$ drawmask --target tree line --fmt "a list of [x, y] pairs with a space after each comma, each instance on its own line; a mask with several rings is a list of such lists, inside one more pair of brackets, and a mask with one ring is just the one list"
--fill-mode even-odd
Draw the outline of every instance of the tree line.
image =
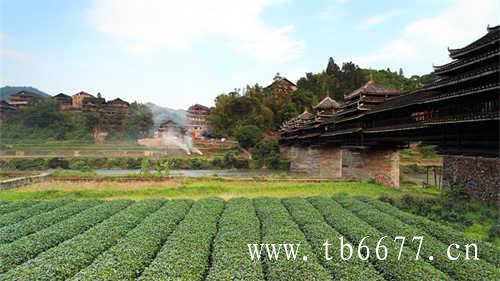
[[46, 99], [41, 102], [29, 105], [26, 109], [15, 112], [7, 115], [0, 125], [0, 134], [4, 143], [12, 142], [56, 140], [73, 140], [93, 142], [97, 131], [106, 132], [106, 139], [113, 139], [117, 138], [124, 139], [134, 139], [146, 136], [153, 126], [153, 113], [147, 106], [136, 102], [130, 104], [126, 118], [111, 122], [101, 115], [94, 111], [76, 113], [68, 111], [60, 110], [56, 101], [50, 99]]
[[[376, 82], [405, 92], [414, 90], [418, 87], [429, 82], [435, 77], [431, 74], [420, 76], [404, 77], [402, 68], [397, 72], [389, 69], [379, 70], [362, 69], [352, 62], [346, 62], [339, 66], [331, 57], [325, 70], [319, 73], [307, 73], [297, 81], [297, 90], [287, 94], [280, 94], [272, 87], [263, 87], [257, 84], [251, 86], [247, 85], [245, 89], [236, 89], [227, 93], [220, 94], [215, 100], [215, 105], [208, 118], [209, 126], [216, 136], [235, 137], [244, 126], [252, 125], [267, 133], [277, 132], [282, 122], [298, 115], [306, 108], [311, 111], [313, 106], [328, 94], [337, 101], [342, 102], [345, 95], [364, 85], [372, 77]], [[274, 77], [274, 81], [282, 78], [279, 73]]]

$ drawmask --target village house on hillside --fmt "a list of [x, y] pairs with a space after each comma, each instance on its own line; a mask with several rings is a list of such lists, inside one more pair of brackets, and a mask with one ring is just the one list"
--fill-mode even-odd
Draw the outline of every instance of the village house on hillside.
[[207, 118], [210, 112], [210, 108], [199, 104], [196, 104], [189, 107], [187, 111], [186, 122], [186, 126], [188, 131], [192, 136], [194, 138], [198, 138], [206, 136], [208, 133], [208, 127]]
[[288, 94], [296, 91], [297, 89], [297, 85], [286, 78], [280, 78], [276, 80], [273, 83], [266, 87], [266, 89], [273, 89], [276, 93], [281, 94]]
[[59, 94], [52, 97], [58, 104], [60, 110], [69, 110], [72, 106], [72, 97], [63, 93], [59, 93]]
[[94, 99], [96, 98], [92, 95], [83, 91], [73, 95], [71, 98], [72, 98], [72, 106], [75, 107], [82, 107], [84, 99]]
[[44, 99], [45, 97], [35, 93], [27, 91], [20, 91], [11, 97], [10, 104], [11, 105], [15, 107], [17, 109], [23, 109], [27, 107], [28, 105], [37, 103]]

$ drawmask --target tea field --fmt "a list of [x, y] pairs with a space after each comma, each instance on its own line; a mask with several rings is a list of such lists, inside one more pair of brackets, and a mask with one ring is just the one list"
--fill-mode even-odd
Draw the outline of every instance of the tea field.
[[[140, 201], [124, 200], [62, 200], [42, 201], [32, 200], [0, 202], [0, 280], [267, 280], [500, 280], [500, 249], [486, 242], [471, 240], [455, 229], [400, 210], [386, 203], [370, 198], [344, 196], [325, 197], [315, 196], [306, 198], [300, 197], [273, 198], [269, 197], [232, 199], [206, 198], [195, 201], [187, 199], [149, 199]], [[248, 244], [280, 244], [285, 243], [300, 244], [298, 259], [287, 259], [283, 251], [277, 260], [266, 257], [263, 250], [259, 259], [250, 259]], [[479, 260], [465, 260], [466, 244], [477, 243]], [[352, 257], [347, 260], [339, 245], [340, 237], [352, 246]], [[331, 244], [326, 259], [324, 243], [327, 239]], [[402, 244], [393, 238], [403, 235], [408, 240]], [[422, 237], [423, 245], [411, 241], [411, 237]], [[454, 243], [462, 247], [449, 249], [449, 245]], [[446, 254], [461, 258], [451, 261]]]

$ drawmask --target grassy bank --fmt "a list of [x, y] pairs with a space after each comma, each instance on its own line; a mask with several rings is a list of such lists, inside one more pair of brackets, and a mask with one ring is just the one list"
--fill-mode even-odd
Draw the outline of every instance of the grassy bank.
[[181, 178], [167, 181], [157, 182], [84, 182], [77, 183], [73, 182], [50, 182], [40, 183], [8, 190], [0, 191], [0, 200], [37, 199], [53, 199], [70, 198], [74, 199], [89, 198], [110, 199], [125, 198], [137, 200], [152, 197], [159, 198], [185, 198], [198, 199], [213, 196], [224, 198], [269, 196], [274, 197], [328, 195], [339, 193], [346, 193], [352, 195], [363, 195], [372, 197], [387, 196], [398, 198], [408, 193], [418, 196], [433, 196], [439, 192], [433, 189], [405, 188], [396, 189], [369, 183], [343, 182], [315, 183], [275, 182], [233, 181], [229, 182], [216, 180], [198, 180]]

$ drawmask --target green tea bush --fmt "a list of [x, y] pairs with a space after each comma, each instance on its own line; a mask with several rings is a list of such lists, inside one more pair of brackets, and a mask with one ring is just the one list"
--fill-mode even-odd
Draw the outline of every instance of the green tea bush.
[[24, 200], [20, 201], [15, 201], [8, 204], [4, 204], [0, 206], [0, 215], [12, 212], [26, 208], [36, 204], [40, 202], [41, 201], [31, 200]]
[[[491, 240], [500, 238], [500, 223], [494, 223], [490, 228], [488, 232], [488, 236]], [[498, 260], [500, 259], [497, 254], [497, 266], [500, 267], [500, 263]], [[496, 253], [500, 252], [500, 251], [498, 248]], [[493, 246], [492, 248], [494, 249]]]
[[[446, 254], [449, 246], [422, 230], [407, 224], [392, 216], [384, 213], [372, 206], [356, 199], [349, 197], [335, 197], [336, 201], [365, 221], [382, 232], [392, 237], [399, 236], [411, 237], [422, 236], [425, 243], [425, 247], [421, 247], [420, 254], [421, 258], [424, 259], [432, 255], [434, 259], [428, 261], [434, 266], [442, 271], [447, 273], [456, 280], [470, 281], [481, 280], [496, 280], [498, 276], [496, 267], [484, 261], [480, 260], [469, 261], [461, 259], [450, 261]], [[409, 243], [409, 246], [416, 251], [419, 247], [419, 243]], [[451, 248], [451, 255], [456, 256], [461, 252], [457, 249]]]
[[200, 281], [204, 279], [209, 260], [211, 245], [214, 237], [217, 232], [217, 222], [224, 207], [224, 201], [216, 198], [203, 199], [194, 203], [190, 211], [170, 236], [151, 264], [147, 267], [138, 280], [161, 280], [167, 278], [174, 280], [181, 280]]
[[57, 208], [48, 212], [39, 214], [25, 220], [0, 228], [0, 244], [9, 243], [27, 235], [34, 233], [66, 219], [100, 203], [100, 201], [94, 200], [84, 200], [82, 201], [75, 201]]
[[122, 237], [147, 216], [159, 208], [164, 202], [160, 200], [145, 200], [132, 204], [127, 208], [85, 232], [70, 239], [40, 254], [33, 259], [5, 273], [5, 279], [18, 280], [65, 280], [71, 277], [77, 273], [91, 262], [103, 251], [114, 245]]
[[17, 211], [8, 213], [0, 216], [0, 228], [12, 224], [16, 223], [33, 216], [39, 214], [40, 212], [44, 212], [49, 211], [56, 208], [64, 205], [70, 202], [67, 200], [58, 200], [56, 201], [42, 201], [30, 207], [25, 208]]
[[[49, 227], [15, 241], [9, 244], [4, 244], [0, 245], [0, 273], [11, 269], [29, 259], [33, 258], [39, 254], [55, 246], [64, 241], [84, 232], [94, 225], [99, 223], [132, 203], [128, 200], [115, 200], [107, 202], [86, 210], [66, 220], [64, 220]], [[0, 279], [5, 276], [0, 275]]]
[[229, 280], [256, 280], [254, 281], [264, 280], [263, 269], [259, 260], [253, 261], [249, 258], [247, 244], [259, 243], [260, 239], [260, 232], [259, 221], [257, 217], [251, 199], [239, 198], [229, 200], [218, 224], [219, 230], [214, 240], [214, 249], [212, 255], [212, 266], [210, 269], [206, 280], [210, 281]]
[[155, 212], [142, 221], [138, 226], [131, 231], [117, 244], [95, 259], [92, 264], [81, 271], [69, 280], [134, 280], [142, 271], [154, 258], [157, 251], [158, 251], [179, 222], [183, 219], [190, 207], [192, 202], [188, 200], [175, 200], [168, 202]]
[[[260, 220], [262, 227], [262, 243], [267, 244], [280, 244], [285, 243], [296, 244], [300, 244], [300, 255], [297, 260], [287, 259], [283, 256], [275, 260], [264, 259], [267, 270], [266, 280], [333, 280], [329, 272], [320, 264], [305, 237], [286, 209], [277, 198], [256, 198], [254, 202], [257, 214]], [[307, 261], [302, 260], [302, 255], [307, 256]]]
[[[400, 244], [387, 238], [385, 245], [388, 249], [388, 253], [394, 253], [385, 260], [378, 260], [375, 255], [370, 255], [370, 260], [376, 269], [381, 272], [386, 280], [405, 280], [410, 281], [433, 280], [452, 280], [447, 275], [421, 259], [415, 261], [415, 253], [407, 249], [403, 250], [400, 261], [397, 259], [397, 255], [393, 254], [399, 252]], [[329, 198], [319, 197], [313, 197], [308, 199], [314, 207], [321, 213], [326, 221], [336, 230], [353, 243], [358, 244], [364, 237], [369, 236], [369, 238], [365, 240], [365, 244], [371, 249], [375, 249], [377, 241], [386, 234], [381, 232], [372, 226], [341, 206], [340, 204]]]
[[[331, 273], [335, 280], [376, 280], [380, 281], [385, 280], [370, 263], [364, 262], [356, 258], [346, 261], [341, 258], [341, 254], [337, 244], [341, 235], [326, 223], [320, 213], [304, 198], [285, 198], [283, 203], [312, 246], [318, 258], [322, 263]], [[329, 255], [333, 259], [325, 260], [325, 251], [324, 244], [326, 239], [333, 245], [329, 247]], [[353, 250], [357, 251], [356, 246]]]
[[496, 246], [486, 242], [468, 238], [462, 233], [456, 229], [435, 222], [420, 216], [413, 215], [402, 211], [397, 208], [385, 203], [375, 200], [364, 198], [363, 201], [368, 203], [385, 213], [393, 216], [408, 224], [419, 228], [435, 237], [444, 243], [448, 244], [457, 243], [461, 245], [472, 243], [476, 243], [480, 249], [479, 254], [479, 258], [488, 261], [497, 266], [500, 266], [500, 257], [498, 254], [500, 251]]

